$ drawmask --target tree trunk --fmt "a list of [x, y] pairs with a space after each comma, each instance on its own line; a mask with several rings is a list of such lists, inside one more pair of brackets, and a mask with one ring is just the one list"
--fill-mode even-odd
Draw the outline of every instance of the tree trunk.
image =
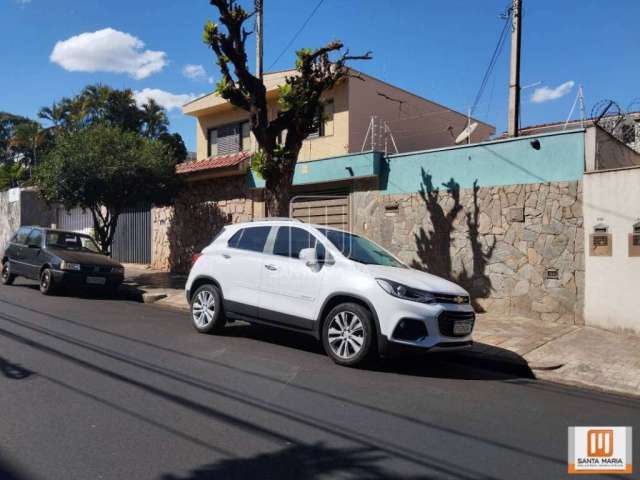
[[289, 205], [294, 171], [296, 162], [289, 159], [281, 159], [278, 165], [279, 167], [278, 171], [266, 178], [265, 191], [265, 200], [267, 217], [290, 217]]

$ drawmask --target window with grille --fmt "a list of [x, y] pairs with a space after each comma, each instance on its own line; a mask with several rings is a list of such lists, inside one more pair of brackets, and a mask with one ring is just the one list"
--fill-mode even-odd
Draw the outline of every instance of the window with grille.
[[208, 131], [208, 156], [214, 156], [231, 154], [243, 151], [249, 151], [251, 148], [251, 131], [249, 122], [243, 122], [219, 126]]

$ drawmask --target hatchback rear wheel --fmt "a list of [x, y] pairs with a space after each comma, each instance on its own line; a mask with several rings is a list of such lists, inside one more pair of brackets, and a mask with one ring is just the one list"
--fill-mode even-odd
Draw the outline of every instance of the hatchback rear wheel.
[[2, 265], [2, 269], [0, 277], [1, 282], [5, 285], [12, 285], [16, 277], [16, 275], [11, 274], [9, 261], [7, 261]]

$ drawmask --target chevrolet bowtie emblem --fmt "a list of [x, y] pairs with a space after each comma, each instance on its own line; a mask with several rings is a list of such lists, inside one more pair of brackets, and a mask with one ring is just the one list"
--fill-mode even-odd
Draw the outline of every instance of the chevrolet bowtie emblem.
[[461, 296], [458, 296], [453, 299], [455, 303], [460, 304], [464, 303], [465, 302], [465, 298]]

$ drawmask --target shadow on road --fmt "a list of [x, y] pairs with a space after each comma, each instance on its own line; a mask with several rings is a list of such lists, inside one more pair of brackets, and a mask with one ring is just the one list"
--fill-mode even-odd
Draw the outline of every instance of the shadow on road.
[[[5, 377], [14, 380], [19, 380], [26, 379], [35, 373], [17, 364], [12, 363], [5, 359], [0, 356], [0, 370]], [[2, 472], [0, 466], [0, 474]], [[0, 476], [1, 479], [5, 477]]]
[[330, 478], [337, 475], [341, 478], [356, 478], [360, 480], [403, 479], [412, 480], [434, 478], [427, 476], [410, 476], [393, 474], [376, 463], [385, 459], [384, 455], [366, 448], [348, 448], [340, 449], [328, 447], [321, 443], [313, 445], [294, 445], [279, 451], [261, 454], [248, 458], [223, 459], [219, 462], [197, 468], [185, 477], [170, 474], [164, 475], [161, 480], [237, 480], [251, 478], [259, 478], [263, 480], [305, 479]]
[[[407, 353], [402, 356], [382, 359], [370, 365], [368, 369], [374, 371], [421, 377], [477, 380], [535, 379], [534, 375], [523, 358], [512, 352], [501, 348], [483, 344], [477, 344], [473, 349], [456, 352], [426, 353]], [[242, 322], [234, 322], [224, 329], [222, 335], [229, 337], [250, 339], [321, 355], [325, 354], [320, 342], [308, 335], [260, 325], [252, 325]]]
[[[87, 300], [108, 300], [131, 301], [139, 303], [143, 303], [143, 295], [145, 292], [141, 289], [133, 285], [123, 285], [114, 293], [96, 288], [75, 288], [69, 287], [61, 288], [55, 292], [54, 297], [58, 297], [79, 298]], [[39, 290], [39, 286], [37, 282], [26, 279], [20, 279], [10, 288], [24, 288], [37, 291]]]

